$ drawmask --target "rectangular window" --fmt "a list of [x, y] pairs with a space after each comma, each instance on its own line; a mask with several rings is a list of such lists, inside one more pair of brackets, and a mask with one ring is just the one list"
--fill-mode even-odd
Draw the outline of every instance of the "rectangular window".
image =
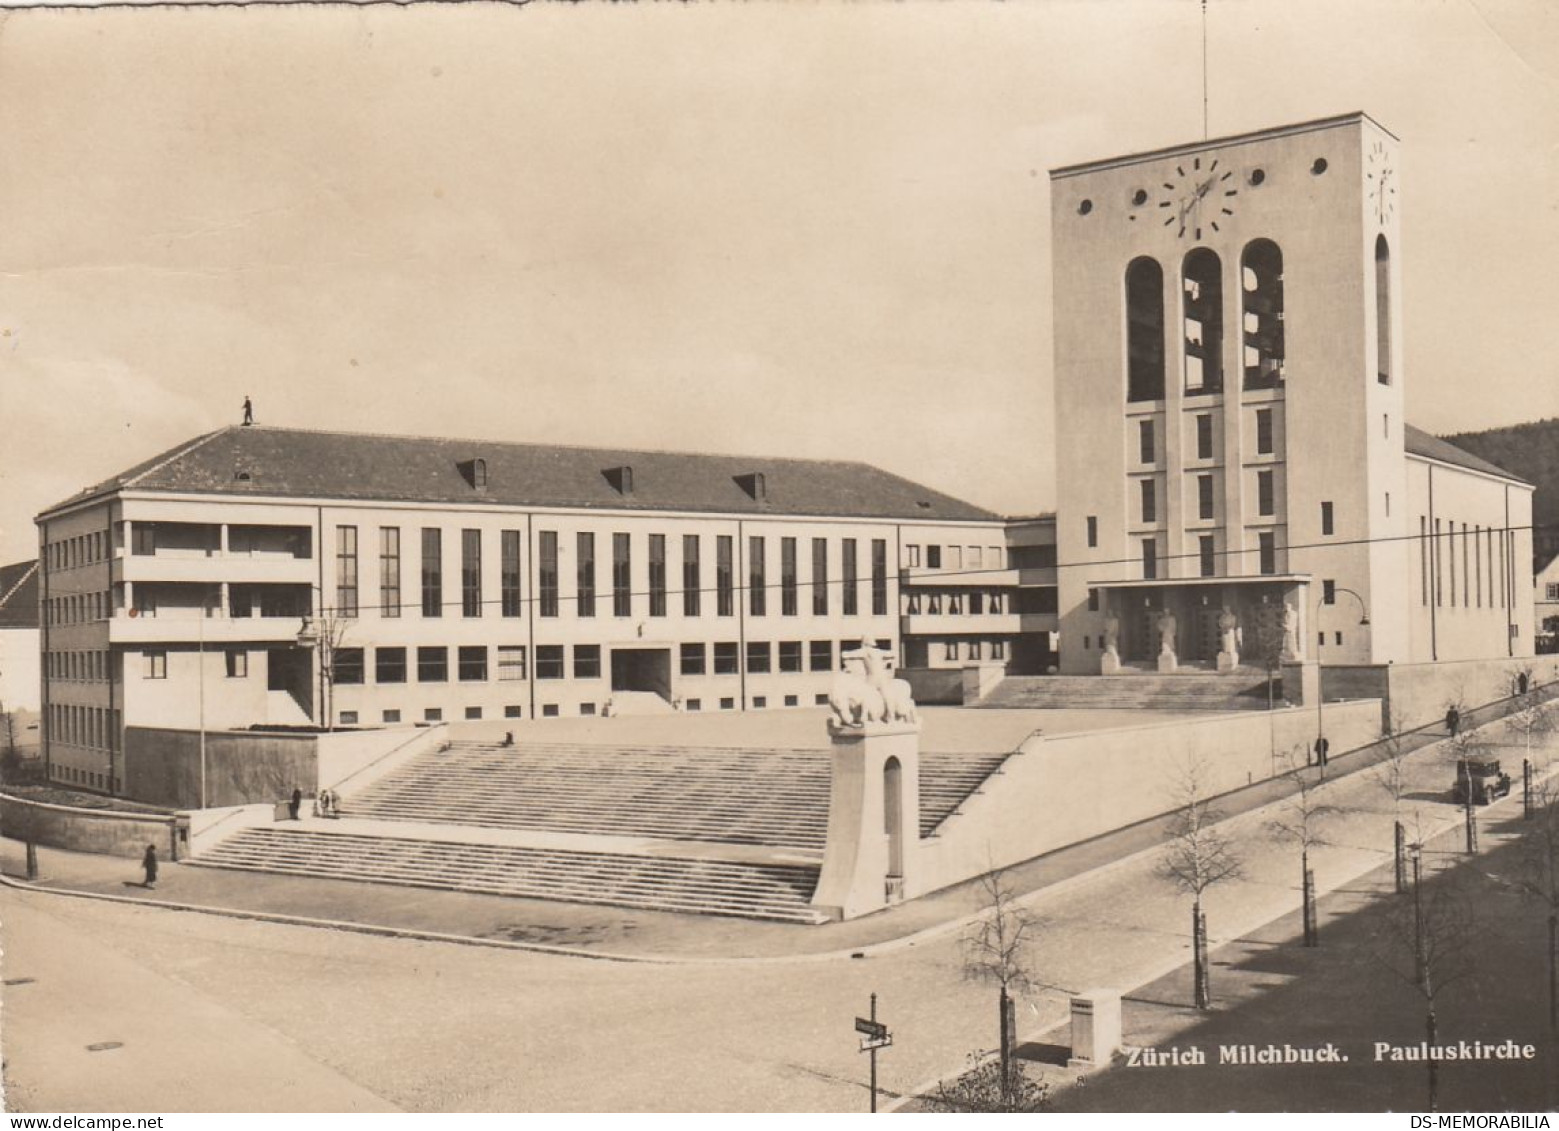
[[363, 648], [336, 648], [332, 656], [332, 667], [334, 683], [341, 685], [345, 684], [354, 685], [363, 684], [365, 679], [365, 654]]
[[1476, 576], [1474, 588], [1476, 595], [1476, 603], [1480, 608], [1483, 604], [1483, 577], [1481, 547], [1482, 537], [1482, 528], [1474, 525], [1473, 536], [1473, 562]]
[[873, 539], [871, 548], [872, 592], [872, 616], [887, 616], [888, 610], [887, 544], [885, 539]]
[[1271, 408], [1257, 408], [1256, 413], [1256, 454], [1274, 454], [1273, 414]]
[[1427, 608], [1429, 602], [1429, 545], [1427, 531], [1427, 516], [1420, 515], [1420, 562], [1421, 584], [1421, 604]]
[[559, 613], [559, 583], [558, 534], [553, 531], [539, 532], [537, 576], [538, 580], [538, 614], [542, 617], [557, 617]]
[[1093, 548], [1098, 546], [1098, 521], [1096, 516], [1088, 516], [1086, 520], [1086, 543], [1088, 547]]
[[380, 647], [375, 649], [375, 681], [379, 684], [404, 684], [407, 679], [407, 651], [405, 647]]
[[995, 640], [991, 642], [991, 659], [1004, 661], [1007, 657], [1007, 648], [1005, 640]]
[[459, 646], [458, 651], [458, 672], [459, 680], [465, 682], [485, 682], [488, 678], [488, 654], [486, 646]]
[[928, 545], [926, 548], [926, 562], [927, 568], [934, 569], [940, 569], [942, 566], [942, 549], [940, 545]]
[[1331, 501], [1321, 501], [1321, 534], [1331, 536], [1334, 532], [1334, 518], [1333, 505]]
[[904, 547], [906, 557], [905, 562], [906, 566], [910, 568], [918, 568], [921, 564], [921, 558], [920, 545], [912, 544]]
[[1098, 611], [1100, 607], [1099, 590], [1091, 587], [1088, 591], [1087, 602], [1087, 607], [1089, 611]]
[[337, 612], [340, 616], [354, 618], [358, 615], [359, 604], [358, 593], [358, 561], [357, 528], [353, 526], [336, 526], [336, 586]]
[[401, 554], [400, 527], [380, 527], [380, 616], [387, 618], [398, 618], [401, 614]]
[[448, 663], [447, 648], [442, 646], [419, 646], [417, 650], [418, 674], [418, 682], [446, 682], [448, 678]]
[[536, 651], [535, 675], [538, 680], [552, 680], [565, 678], [565, 668], [564, 645], [537, 645]]
[[1201, 535], [1199, 539], [1199, 568], [1200, 576], [1205, 577], [1216, 576], [1215, 538], [1210, 535]]
[[693, 676], [704, 675], [706, 671], [706, 646], [701, 643], [682, 643], [680, 647], [680, 674]]
[[1443, 596], [1441, 580], [1441, 550], [1442, 520], [1437, 517], [1434, 521], [1434, 535], [1431, 547], [1431, 560], [1433, 577], [1434, 603], [1436, 607], [1441, 607], [1443, 603]]
[[1139, 480], [1141, 504], [1141, 514], [1143, 522], [1156, 522], [1156, 485], [1154, 480], [1150, 479]]
[[649, 616], [654, 617], [665, 617], [667, 613], [666, 540], [664, 534], [650, 534], [648, 538], [649, 600]]
[[442, 616], [442, 586], [441, 531], [437, 528], [422, 528], [421, 533], [421, 607], [423, 617], [434, 618]]
[[1277, 573], [1275, 546], [1275, 534], [1271, 532], [1262, 532], [1258, 535], [1259, 543], [1259, 573], [1266, 575]]
[[1142, 561], [1142, 574], [1144, 579], [1152, 579], [1157, 577], [1156, 545], [1156, 538], [1144, 538], [1141, 543]]
[[1456, 538], [1456, 525], [1454, 520], [1449, 520], [1446, 525], [1446, 554], [1449, 589], [1449, 605], [1453, 608], [1457, 606]]
[[386, 724], [396, 724], [401, 722], [401, 711], [398, 709], [386, 709], [382, 711], [382, 721]]
[[576, 537], [576, 615], [580, 617], [595, 617], [596, 576], [595, 549], [595, 537], [593, 532], [577, 532]]
[[1198, 518], [1209, 521], [1215, 517], [1214, 482], [1214, 477], [1209, 474], [1197, 475], [1198, 501]]
[[826, 538], [813, 538], [812, 543], [812, 612], [814, 616], [823, 616], [828, 614], [828, 544]]
[[521, 530], [502, 530], [500, 540], [501, 616], [506, 617], [521, 617], [522, 613]]
[[1139, 461], [1144, 464], [1151, 464], [1155, 462], [1154, 423], [1150, 420], [1141, 420], [1139, 424]]
[[944, 660], [957, 661], [959, 658], [959, 650], [957, 641], [946, 641], [944, 647]]
[[749, 673], [758, 674], [768, 673], [771, 669], [771, 647], [769, 642], [760, 642], [748, 641], [746, 648], [747, 669]]
[[573, 673], [575, 679], [598, 679], [601, 674], [601, 649], [599, 645], [575, 645], [573, 649]]
[[[854, 616], [858, 614], [858, 580], [857, 541], [851, 538], [841, 540], [841, 559], [842, 613], [846, 616]], [[928, 567], [931, 567], [930, 554], [933, 547], [927, 547]]]
[[483, 716], [483, 709], [479, 706], [467, 706], [464, 710], [464, 718], [468, 720], [480, 720]]
[[699, 535], [684, 535], [682, 539], [683, 557], [683, 616], [694, 617], [699, 616], [701, 611], [701, 540]]
[[797, 540], [793, 537], [783, 537], [781, 541], [781, 575], [782, 605], [781, 612], [783, 616], [794, 616], [798, 614]]
[[527, 654], [525, 646], [507, 646], [499, 645], [497, 649], [497, 677], [499, 681], [523, 681], [526, 677]]
[[618, 617], [630, 617], [632, 613], [631, 539], [628, 533], [618, 532], [613, 534], [613, 614]]
[[248, 678], [248, 652], [240, 649], [230, 649], [225, 652], [227, 678]]
[[1334, 580], [1330, 579], [1323, 579], [1323, 589], [1322, 602], [1326, 605], [1334, 605], [1336, 602], [1336, 584]]
[[1275, 514], [1275, 502], [1273, 474], [1270, 470], [1257, 471], [1258, 514], [1264, 516], [1270, 516]]
[[1195, 418], [1196, 436], [1196, 450], [1198, 459], [1213, 459], [1213, 433], [1212, 426], [1213, 422], [1211, 414], [1197, 414]]
[[978, 641], [968, 641], [966, 647], [966, 659], [977, 661], [981, 658], [981, 643]]
[[[157, 546], [156, 524], [144, 522], [135, 522], [132, 526], [132, 554], [136, 556], [155, 555]], [[57, 564], [63, 565], [63, 557], [57, 553]]]
[[713, 647], [713, 669], [715, 675], [734, 675], [739, 673], [739, 659], [738, 644], [734, 642], [716, 642]]
[[749, 540], [749, 613], [754, 616], [766, 615], [765, 538], [758, 536], [752, 536]]
[[480, 529], [463, 529], [462, 534], [462, 615], [468, 618], [481, 617], [482, 611], [481, 578], [482, 564], [481, 533]]
[[1463, 522], [1461, 532], [1462, 556], [1462, 599], [1464, 608], [1469, 604], [1469, 563], [1468, 530], [1467, 524]]
[[829, 640], [815, 640], [810, 642], [809, 649], [809, 669], [813, 671], [829, 671], [833, 669], [833, 643]]
[[784, 672], [803, 672], [802, 645], [800, 641], [780, 641], [779, 646], [779, 671]]
[[726, 535], [717, 536], [717, 616], [732, 616], [734, 612], [734, 586], [733, 537]]

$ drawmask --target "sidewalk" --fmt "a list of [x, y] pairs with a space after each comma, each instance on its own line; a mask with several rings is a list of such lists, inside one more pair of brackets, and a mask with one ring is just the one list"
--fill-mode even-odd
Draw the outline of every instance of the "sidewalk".
[[[137, 861], [39, 848], [39, 888], [170, 905], [178, 909], [309, 920], [323, 925], [419, 935], [490, 945], [510, 945], [618, 960], [675, 961], [781, 961], [816, 959], [904, 945], [955, 930], [981, 909], [980, 887], [974, 880], [859, 920], [814, 927], [398, 887], [387, 885], [165, 864], [155, 892], [140, 887]], [[1020, 894], [1064, 889], [1157, 852], [1174, 817], [1167, 814], [1008, 869], [1008, 877]], [[1333, 757], [1327, 787], [1348, 792], [1332, 802], [1350, 811], [1350, 840], [1367, 847], [1348, 864], [1348, 879], [1374, 867], [1391, 842], [1385, 792], [1358, 772], [1368, 766], [1369, 753]], [[1434, 734], [1416, 737], [1423, 745], [1408, 758], [1416, 803], [1439, 826], [1460, 821], [1460, 811], [1448, 804], [1448, 763]], [[1293, 791], [1292, 783], [1280, 779], [1256, 784], [1219, 799], [1218, 805], [1236, 829], [1244, 816], [1269, 807]], [[23, 886], [24, 846], [5, 839], [0, 842], [0, 873]], [[389, 835], [406, 835], [402, 822], [311, 820], [315, 826], [382, 825]], [[458, 839], [449, 827], [426, 826], [441, 839]], [[568, 834], [520, 833], [520, 837], [555, 838]], [[1490, 738], [1503, 725], [1490, 724]]]

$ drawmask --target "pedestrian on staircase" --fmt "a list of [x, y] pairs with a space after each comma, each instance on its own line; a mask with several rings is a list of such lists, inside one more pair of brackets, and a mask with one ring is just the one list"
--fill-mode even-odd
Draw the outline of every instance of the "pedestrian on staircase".
[[303, 795], [300, 788], [294, 788], [289, 803], [289, 818], [295, 821], [300, 819], [300, 812]]
[[144, 853], [142, 863], [145, 877], [144, 887], [148, 889], [155, 889], [158, 872], [158, 861], [155, 844], [148, 844]]

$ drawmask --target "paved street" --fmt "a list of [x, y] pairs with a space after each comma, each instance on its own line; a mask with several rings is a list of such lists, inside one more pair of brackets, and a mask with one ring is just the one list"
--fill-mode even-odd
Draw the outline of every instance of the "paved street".
[[[866, 957], [816, 955], [731, 962], [696, 957], [674, 964], [623, 963], [370, 936], [7, 890], [3, 891], [5, 977], [39, 979], [7, 990], [5, 1039], [13, 1104], [37, 1110], [131, 1107], [152, 1110], [336, 1110], [377, 1105], [422, 1110], [863, 1110], [865, 1058], [857, 1052], [850, 1021], [875, 990], [896, 1044], [880, 1058], [882, 1084], [892, 1091], [912, 1089], [960, 1065], [966, 1053], [995, 1043], [993, 993], [961, 979], [957, 930], [935, 930], [865, 951]], [[1030, 903], [1046, 924], [1034, 966], [1051, 988], [1021, 1005], [1020, 1028], [1031, 1039], [1065, 1020], [1065, 991], [1104, 985], [1129, 990], [1174, 972], [1188, 957], [1187, 902], [1155, 875], [1156, 853], [1149, 852], [1035, 894]], [[1208, 898], [1209, 926], [1215, 941], [1253, 934], [1297, 905], [1298, 855], [1269, 834], [1271, 812], [1255, 811], [1228, 823], [1246, 861], [1246, 878]], [[1386, 860], [1390, 842], [1389, 798], [1366, 773], [1327, 783], [1325, 800], [1342, 810], [1312, 862], [1322, 892], [1350, 883]], [[1407, 804], [1427, 833], [1460, 820], [1444, 798], [1450, 779], [1447, 751], [1436, 745], [1413, 755]], [[1494, 821], [1520, 805], [1513, 797], [1483, 816]], [[121, 1040], [122, 1048], [87, 1054], [85, 1044]], [[160, 1066], [182, 1064], [177, 1078]]]

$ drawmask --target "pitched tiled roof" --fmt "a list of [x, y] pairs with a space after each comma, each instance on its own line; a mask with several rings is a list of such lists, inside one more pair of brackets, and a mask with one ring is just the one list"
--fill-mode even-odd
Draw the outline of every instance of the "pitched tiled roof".
[[38, 600], [39, 596], [37, 561], [31, 560], [0, 567], [0, 629], [39, 628]]
[[[313, 497], [457, 504], [488, 503], [516, 506], [601, 508], [901, 519], [997, 521], [994, 513], [860, 462], [567, 447], [550, 445], [234, 426], [185, 443], [58, 504], [62, 507], [119, 489], [268, 497]], [[632, 468], [632, 493], [621, 493], [606, 473], [625, 466]], [[488, 488], [479, 492], [470, 481], [469, 460], [485, 460]], [[749, 476], [763, 475], [764, 498], [755, 498]]]
[[1404, 431], [1406, 453], [1468, 468], [1525, 485], [1525, 480], [1463, 449], [1408, 424]]

